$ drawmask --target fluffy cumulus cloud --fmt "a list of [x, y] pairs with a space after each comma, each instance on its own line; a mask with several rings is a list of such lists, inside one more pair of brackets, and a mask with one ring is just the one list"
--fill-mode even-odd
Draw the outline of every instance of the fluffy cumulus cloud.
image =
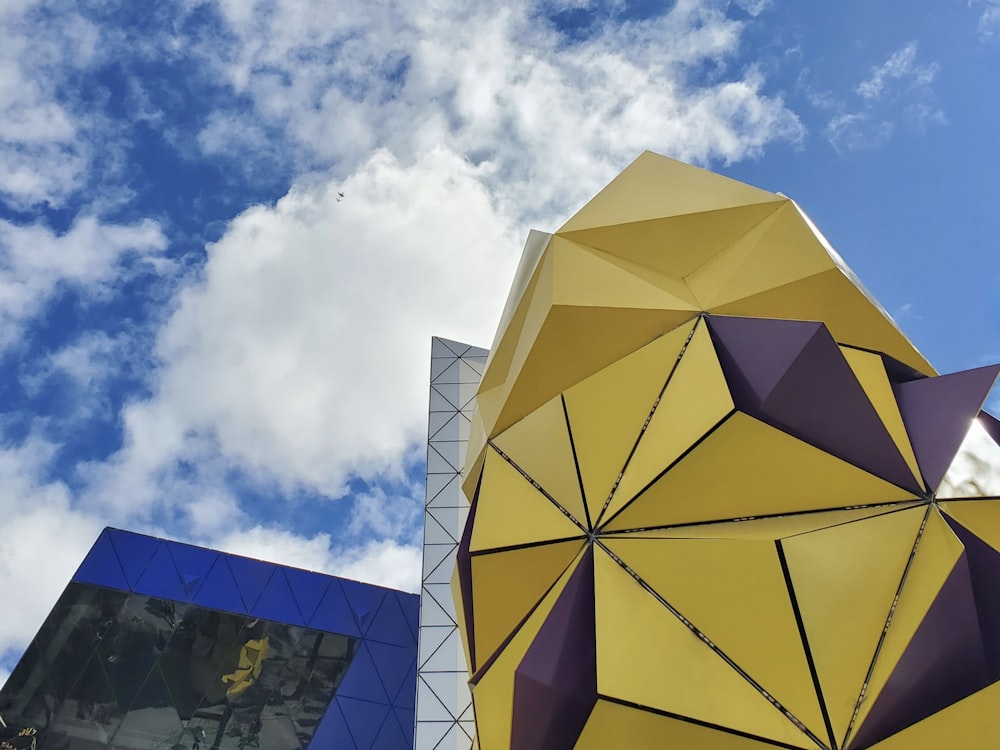
[[80, 135], [89, 123], [74, 116], [70, 107], [57, 96], [57, 87], [67, 71], [88, 67], [93, 59], [98, 35], [93, 25], [72, 10], [56, 15], [46, 14], [46, 23], [38, 23], [41, 1], [0, 2], [0, 198], [21, 207], [42, 203], [57, 204], [84, 182], [92, 144]]
[[[446, 149], [438, 147], [408, 166], [381, 150], [345, 182], [299, 185], [272, 207], [255, 206], [238, 217], [210, 251], [201, 281], [180, 293], [177, 310], [161, 332], [159, 354], [163, 361], [154, 398], [129, 405], [125, 415], [129, 443], [111, 466], [113, 476], [159, 471], [188, 449], [185, 435], [210, 435], [222, 454], [252, 474], [275, 479], [289, 491], [301, 485], [339, 497], [349, 476], [403, 475], [405, 457], [420, 437], [426, 409], [430, 336], [437, 334], [483, 342], [490, 335], [516, 259], [514, 235], [496, 213], [474, 167]], [[153, 484], [146, 499], [155, 502], [160, 490]], [[130, 503], [143, 501], [133, 490]]]
[[[87, 302], [112, 300], [136, 278], [137, 268], [169, 277], [170, 301], [145, 319], [119, 302], [114, 314], [136, 316], [113, 331], [85, 327], [19, 370], [21, 388], [33, 399], [57, 378], [79, 398], [79, 414], [99, 414], [113, 425], [104, 452], [89, 450], [76, 460], [47, 433], [9, 436], [0, 457], [0, 508], [17, 519], [0, 572], [5, 591], [34, 571], [45, 581], [0, 628], [0, 651], [21, 648], [104, 522], [175, 536], [245, 554], [413, 590], [419, 585], [419, 484], [431, 335], [488, 345], [527, 229], [551, 229], [645, 147], [704, 164], [756, 157], [773, 141], [799, 142], [805, 129], [753, 60], [736, 62], [746, 24], [769, 5], [759, 0], [730, 4], [713, 0], [680, 0], [662, 14], [629, 18], [620, 3], [509, 3], [500, 8], [456, 0], [428, 4], [279, 2], [251, 0], [167, 3], [157, 13], [172, 13], [134, 45], [134, 39], [56, 1], [0, 4], [0, 197], [9, 212], [0, 215], [0, 346], [14, 347], [25, 328], [70, 289]], [[141, 203], [127, 144], [151, 131], [173, 152], [148, 168], [171, 198], [197, 193], [204, 172], [180, 178], [196, 159], [220, 171], [215, 195], [193, 199], [169, 218]], [[212, 230], [184, 223], [177, 213], [202, 211], [264, 174], [282, 188], [216, 213]], [[165, 98], [133, 69], [183, 64], [186, 97], [201, 96], [195, 113], [178, 93]], [[323, 514], [309, 524], [287, 522], [300, 498], [349, 508], [333, 530]], [[576, 35], [552, 21], [552, 13], [587, 7], [599, 21]], [[109, 394], [117, 363], [131, 357], [139, 384], [126, 393]], [[99, 69], [106, 80], [90, 101], [78, 94], [74, 78]], [[108, 101], [125, 113], [111, 124]]]
[[0, 220], [0, 350], [19, 338], [24, 324], [36, 316], [61, 288], [68, 285], [84, 289], [90, 294], [100, 294], [108, 285], [121, 280], [124, 261], [129, 259], [152, 260], [166, 247], [166, 239], [156, 222], [148, 220], [128, 225], [106, 224], [91, 215], [77, 218], [68, 231], [60, 234], [41, 224], [20, 225]]

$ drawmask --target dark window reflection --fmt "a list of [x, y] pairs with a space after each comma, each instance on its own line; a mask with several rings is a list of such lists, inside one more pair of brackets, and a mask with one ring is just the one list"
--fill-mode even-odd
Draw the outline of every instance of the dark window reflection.
[[0, 694], [0, 713], [11, 729], [33, 731], [39, 749], [70, 750], [113, 748], [132, 750], [213, 750], [255, 748], [266, 750], [297, 750], [308, 744], [357, 650], [357, 639], [143, 596], [73, 583], [67, 588]]

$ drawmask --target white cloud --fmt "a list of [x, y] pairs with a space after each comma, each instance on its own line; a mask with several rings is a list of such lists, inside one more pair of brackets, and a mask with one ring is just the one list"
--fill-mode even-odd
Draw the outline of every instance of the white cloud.
[[1000, 29], [1000, 0], [970, 0], [970, 5], [977, 7], [981, 7], [978, 23], [978, 29], [981, 36], [987, 39], [993, 37], [997, 30]]
[[753, 17], [758, 16], [773, 5], [773, 0], [733, 0], [734, 4]]
[[858, 84], [854, 92], [861, 101], [852, 105], [824, 91], [816, 92], [809, 82], [808, 72], [800, 78], [799, 85], [806, 93], [814, 107], [833, 112], [824, 129], [824, 134], [835, 150], [841, 153], [875, 149], [886, 143], [901, 125], [921, 133], [930, 126], [947, 125], [947, 119], [943, 111], [936, 106], [932, 84], [939, 69], [937, 63], [921, 64], [917, 62], [918, 44], [912, 41], [892, 54], [881, 64], [872, 68], [869, 76]]
[[237, 217], [221, 241], [210, 247], [202, 282], [180, 294], [176, 312], [161, 333], [158, 350], [162, 363], [155, 398], [131, 404], [125, 411], [126, 447], [110, 465], [95, 467], [96, 499], [127, 495], [131, 508], [151, 503], [161, 494], [155, 478], [181, 457], [194, 461], [203, 471], [213, 443], [226, 458], [263, 480], [277, 480], [288, 490], [300, 485], [337, 497], [349, 476], [401, 475], [407, 453], [422, 440], [426, 413], [430, 336], [438, 334], [479, 342], [490, 339], [520, 244], [493, 207], [476, 169], [446, 149], [435, 149], [415, 164], [405, 165], [381, 151], [349, 179], [300, 185], [272, 207], [258, 206]]
[[[152, 398], [130, 404], [122, 414], [127, 445], [108, 465], [90, 467], [94, 497], [114, 498], [127, 489], [133, 508], [153, 505], [173, 461], [187, 460], [208, 480], [209, 466], [231, 464], [279, 487], [341, 495], [348, 477], [399, 476], [408, 456], [423, 438], [429, 337], [437, 334], [481, 344], [489, 341], [523, 237], [531, 226], [549, 229], [647, 146], [694, 161], [734, 160], [758, 154], [771, 140], [800, 138], [803, 128], [779, 97], [766, 95], [763, 75], [752, 67], [726, 77], [725, 60], [737, 52], [742, 27], [715, 4], [683, 0], [661, 18], [607, 25], [584, 43], [567, 45], [521, 2], [497, 11], [450, 0], [431, 6], [373, 3], [331, 6], [227, 0], [218, 4], [236, 43], [214, 38], [200, 52], [234, 89], [254, 101], [253, 113], [215, 112], [199, 136], [203, 149], [218, 154], [235, 145], [252, 150], [274, 128], [282, 129], [297, 146], [301, 163], [333, 165], [302, 180], [275, 206], [256, 206], [239, 215], [209, 252], [201, 282], [179, 294], [176, 312], [160, 334], [158, 353], [162, 363]], [[708, 63], [718, 67], [718, 80], [698, 89], [685, 85], [686, 70]]]
[[76, 12], [47, 13], [43, 21], [32, 14], [38, 2], [0, 4], [0, 199], [20, 209], [40, 203], [58, 204], [82, 184], [89, 161], [90, 144], [80, 133], [82, 123], [58, 99], [55, 86], [65, 70], [83, 68], [89, 64], [95, 52], [97, 36], [96, 29]]
[[[406, 162], [442, 143], [474, 163], [489, 162], [494, 170], [485, 183], [516, 216], [535, 223], [564, 215], [647, 147], [701, 163], [711, 160], [733, 161], [758, 154], [770, 140], [801, 138], [803, 127], [778, 96], [764, 94], [764, 79], [754, 69], [727, 76], [724, 63], [738, 52], [742, 23], [726, 17], [720, 4], [683, 0], [662, 16], [637, 22], [607, 23], [585, 41], [567, 45], [557, 31], [540, 22], [529, 2], [513, 2], [500, 9], [450, 0], [434, 4], [398, 6], [380, 2], [316, 9], [291, 2], [219, 3], [237, 45], [213, 44], [202, 51], [235, 90], [252, 97], [258, 120], [284, 128], [307, 163], [336, 164], [352, 172], [376, 146], [386, 148]], [[214, 117], [202, 140], [212, 150], [227, 142], [226, 127], [235, 129], [233, 143], [247, 142], [248, 125], [243, 117]], [[708, 64], [720, 71], [716, 81], [696, 89], [684, 85], [688, 72]]]
[[148, 220], [129, 225], [105, 224], [90, 215], [77, 219], [66, 233], [58, 234], [41, 224], [17, 225], [0, 219], [0, 349], [10, 345], [20, 334], [22, 325], [36, 315], [57, 292], [61, 285], [74, 285], [95, 294], [118, 277], [123, 259], [131, 255], [145, 255], [158, 253], [166, 247], [166, 240], [157, 223]]
[[867, 113], [850, 113], [837, 116], [830, 120], [824, 130], [825, 135], [833, 147], [839, 152], [847, 152], [869, 150], [879, 147], [888, 141], [894, 130], [894, 124], [890, 121], [878, 119]]
[[940, 67], [935, 63], [921, 65], [917, 63], [917, 42], [911, 42], [902, 48], [891, 54], [887, 60], [879, 66], [873, 68], [870, 77], [860, 83], [857, 88], [857, 93], [865, 100], [877, 100], [889, 95], [892, 87], [898, 83], [910, 88], [921, 88], [930, 86]]
[[[600, 26], [585, 41], [571, 44], [540, 22], [529, 2], [515, 2], [501, 10], [457, 0], [425, 4], [219, 1], [227, 34], [182, 40], [174, 28], [150, 43], [163, 54], [192, 49], [240, 101], [208, 115], [196, 139], [205, 154], [244, 161], [287, 155], [302, 175], [281, 201], [243, 210], [208, 252], [199, 280], [179, 294], [158, 339], [150, 396], [130, 401], [120, 415], [125, 444], [111, 460], [78, 467], [77, 478], [85, 487], [75, 505], [66, 487], [25, 479], [23, 493], [45, 491], [60, 499], [22, 516], [49, 523], [36, 537], [48, 543], [68, 524], [76, 542], [66, 545], [64, 568], [44, 573], [52, 592], [62, 585], [105, 519], [134, 528], [163, 527], [185, 538], [245, 554], [415, 591], [420, 584], [419, 548], [412, 540], [420, 492], [374, 490], [356, 500], [346, 533], [373, 537], [357, 545], [324, 533], [305, 535], [251, 518], [227, 479], [234, 469], [248, 474], [276, 496], [301, 489], [336, 497], [352, 477], [402, 480], [424, 440], [430, 336], [435, 335], [488, 344], [528, 228], [550, 229], [646, 147], [702, 163], [755, 158], [773, 140], [800, 140], [804, 127], [753, 64], [729, 69], [738, 52], [744, 24], [725, 16], [725, 3], [679, 0], [662, 17]], [[108, 54], [82, 24], [75, 44], [24, 59], [26, 33], [0, 52], [0, 77], [14, 87], [21, 111], [44, 125], [0, 125], [1, 158], [29, 160], [6, 169], [0, 187], [7, 202], [56, 204], [82, 185], [100, 129], [54, 95], [55, 70], [93, 65], [94, 55]], [[6, 333], [39, 311], [64, 283], [100, 290], [113, 280], [130, 254], [153, 255], [167, 244], [158, 224], [111, 226], [83, 217], [61, 236], [40, 225], [0, 224], [0, 244], [9, 260], [0, 281], [0, 324]], [[44, 366], [83, 381], [100, 378], [110, 342], [95, 334], [55, 355]], [[142, 88], [127, 84], [126, 103], [133, 116], [158, 127], [166, 118]], [[0, 636], [0, 647], [27, 641], [26, 626]], [[747, 13], [763, 12], [765, 1], [744, 0]], [[27, 455], [9, 455], [29, 479]], [[0, 585], [25, 574], [13, 568], [0, 576]], [[35, 628], [45, 608], [31, 610]]]
[[419, 546], [402, 544], [390, 539], [373, 540], [358, 546], [340, 548], [333, 544], [331, 535], [322, 533], [311, 537], [304, 537], [279, 529], [257, 526], [213, 540], [212, 547], [225, 551], [370, 583], [413, 592], [419, 591], [421, 570], [421, 552]]
[[103, 523], [94, 517], [73, 509], [71, 493], [65, 484], [44, 479], [56, 447], [32, 436], [18, 447], [0, 450], [0, 515], [4, 520], [3, 534], [0, 538], [0, 579], [7, 601], [0, 622], [0, 653], [26, 646], [91, 546]]

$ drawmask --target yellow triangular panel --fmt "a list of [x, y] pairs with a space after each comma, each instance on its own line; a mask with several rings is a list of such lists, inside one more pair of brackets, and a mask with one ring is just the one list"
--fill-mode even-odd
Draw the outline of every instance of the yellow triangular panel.
[[706, 308], [719, 306], [835, 268], [836, 264], [794, 207], [790, 202], [783, 205], [770, 217], [761, 231], [752, 231], [717, 256], [714, 261], [699, 269], [687, 279], [689, 286], [697, 291], [699, 299]]
[[825, 725], [774, 541], [699, 539], [605, 539], [606, 546], [654, 590], [816, 735], [825, 736]]
[[772, 750], [778, 746], [738, 735], [718, 729], [657, 714], [634, 707], [598, 700], [576, 745], [574, 750], [608, 750], [620, 748], [630, 750], [663, 750], [668, 747], [686, 750]]
[[[596, 520], [675, 364], [679, 354], [688, 339], [692, 326], [684, 325], [664, 335], [642, 348], [575, 385], [564, 394], [580, 471], [592, 521]], [[558, 457], [547, 455], [542, 460], [556, 461]]]
[[488, 496], [490, 501], [479, 503], [470, 546], [471, 551], [501, 548], [584, 535], [584, 530], [574, 524], [561, 510], [530, 483], [518, 470], [505, 460], [493, 449], [487, 450], [480, 493]]
[[964, 550], [963, 546], [936, 509], [932, 507], [924, 529], [920, 537], [913, 560], [907, 572], [904, 584], [883, 641], [863, 700], [859, 704], [857, 716], [853, 723], [852, 736], [863, 723], [920, 624]]
[[483, 750], [506, 750], [510, 748], [513, 705], [515, 671], [554, 605], [576, 566], [568, 566], [522, 626], [486, 671], [475, 676], [475, 681], [472, 685], [472, 693], [475, 706], [477, 735]]
[[939, 504], [941, 509], [980, 539], [1000, 552], [1000, 500], [967, 500], [959, 501], [943, 502]]
[[990, 686], [942, 710], [890, 737], [872, 746], [872, 750], [985, 750], [1000, 747], [1000, 722], [996, 719], [1000, 710], [1000, 683]]
[[678, 715], [806, 748], [816, 745], [726, 661], [695, 635], [660, 602], [649, 593], [605, 552], [595, 548], [595, 597], [600, 604], [596, 612], [598, 683], [599, 694]]
[[477, 664], [484, 664], [549, 588], [560, 576], [583, 545], [579, 540], [541, 545], [512, 551], [480, 554], [472, 557], [472, 570], [474, 617], [474, 638]]
[[700, 323], [694, 333], [667, 385], [663, 395], [625, 470], [606, 513], [608, 518], [618, 511], [730, 412], [733, 408], [733, 402], [706, 325]]
[[581, 245], [581, 247], [587, 247], [588, 251], [609, 263], [652, 284], [673, 295], [689, 302], [691, 306], [697, 308], [701, 307], [693, 292], [682, 277], [670, 274], [596, 248]]
[[625, 259], [678, 279], [683, 279], [770, 215], [782, 204], [769, 203], [715, 210], [670, 217], [604, 226], [557, 235]]
[[[619, 538], [678, 539], [725, 539], [776, 540], [856, 521], [916, 506], [918, 501], [872, 507], [812, 512], [737, 521], [688, 525], [671, 528], [621, 534]], [[605, 538], [616, 538], [614, 534]]]
[[[551, 285], [551, 263], [547, 262], [547, 256], [539, 254], [538, 258], [531, 258], [526, 266], [531, 267], [531, 274], [519, 290], [512, 291], [502, 315], [502, 325], [498, 327], [480, 385], [479, 392], [502, 386], [510, 376], [516, 350], [529, 342], [535, 336], [544, 316], [538, 317], [537, 308], [546, 309], [551, 303], [550, 293]], [[533, 329], [525, 330], [533, 307], [537, 310], [533, 316]], [[542, 289], [535, 293], [540, 283]], [[523, 271], [519, 266], [518, 273]]]
[[526, 415], [531, 411], [576, 383], [694, 317], [690, 311], [558, 306], [550, 309], [543, 325], [512, 382], [508, 382], [509, 393], [490, 434], [495, 435]]
[[641, 275], [629, 272], [616, 264], [610, 263], [599, 253], [564, 238], [554, 237], [551, 242], [550, 252], [554, 261], [554, 276], [553, 303], [559, 305], [579, 305], [600, 307], [675, 309], [695, 312], [699, 308], [689, 292], [682, 283], [676, 289], [687, 293], [682, 296], [665, 291], [662, 287], [648, 281]]
[[678, 161], [647, 151], [641, 155], [559, 229], [559, 234], [588, 228], [761, 203], [787, 201], [780, 196]]
[[[522, 301], [530, 298], [538, 276], [536, 272], [553, 235], [530, 229], [528, 237], [517, 268], [497, 330], [488, 361], [488, 365], [494, 361], [498, 352], [505, 349], [499, 345], [501, 338], [506, 334], [512, 343], [516, 340], [523, 322], [523, 312], [521, 321], [515, 320], [519, 310], [526, 310], [527, 305], [522, 305]], [[506, 367], [497, 361], [497, 372]], [[493, 382], [486, 387], [492, 387], [498, 383]]]
[[609, 531], [667, 526], [718, 519], [722, 520], [903, 501], [918, 499], [891, 484], [740, 412], [736, 412], [607, 525]]
[[918, 486], [923, 486], [921, 475], [881, 356], [877, 354], [847, 347], [840, 347], [842, 353], [855, 375], [914, 477]]
[[711, 307], [708, 311], [715, 314], [740, 316], [823, 321], [836, 341], [852, 346], [884, 352], [925, 374], [934, 374], [934, 370], [899, 330], [887, 315], [838, 267], [818, 274], [732, 302]]
[[562, 399], [557, 396], [500, 434], [493, 442], [501, 450], [548, 493], [582, 525], [586, 528], [587, 520]]
[[850, 722], [924, 517], [926, 508], [919, 507], [794, 537], [782, 542], [797, 602], [835, 736], [843, 738]]

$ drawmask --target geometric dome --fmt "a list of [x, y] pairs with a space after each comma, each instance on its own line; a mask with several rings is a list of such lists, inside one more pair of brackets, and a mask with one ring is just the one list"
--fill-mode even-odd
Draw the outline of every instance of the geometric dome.
[[453, 581], [469, 666], [481, 750], [600, 748], [843, 748], [980, 747], [1000, 741], [992, 714], [1000, 705], [1000, 490], [984, 480], [983, 465], [1000, 466], [1000, 423], [981, 410], [1000, 369], [994, 366], [938, 377], [791, 200], [647, 152], [553, 235], [531, 233], [477, 397], [464, 486], [472, 504]]

